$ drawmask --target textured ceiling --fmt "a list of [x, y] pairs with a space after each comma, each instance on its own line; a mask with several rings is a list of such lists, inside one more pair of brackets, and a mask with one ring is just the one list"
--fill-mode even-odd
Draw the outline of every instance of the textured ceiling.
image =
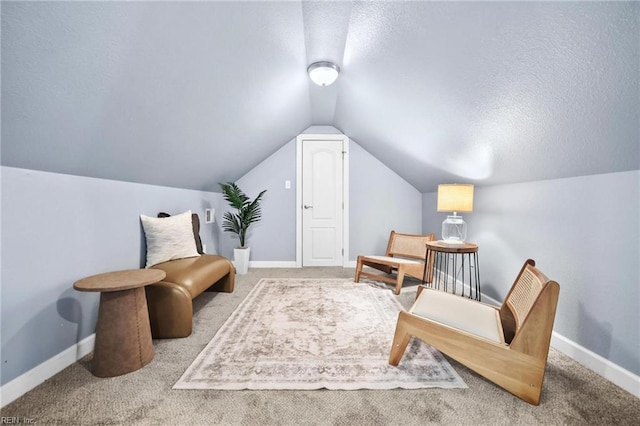
[[[2, 165], [194, 189], [218, 190], [216, 182], [238, 178], [310, 125], [334, 125], [424, 193], [444, 182], [474, 182], [479, 186], [640, 169], [640, 4], [633, 2], [361, 2], [2, 2]], [[343, 70], [335, 86], [319, 88], [307, 79], [306, 65], [317, 60], [334, 60]]]

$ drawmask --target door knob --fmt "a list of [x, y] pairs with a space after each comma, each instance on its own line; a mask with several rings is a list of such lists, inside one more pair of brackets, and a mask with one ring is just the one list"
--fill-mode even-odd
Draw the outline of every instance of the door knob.
[[309, 209], [313, 208], [313, 206], [307, 205], [302, 206], [305, 208], [303, 209]]

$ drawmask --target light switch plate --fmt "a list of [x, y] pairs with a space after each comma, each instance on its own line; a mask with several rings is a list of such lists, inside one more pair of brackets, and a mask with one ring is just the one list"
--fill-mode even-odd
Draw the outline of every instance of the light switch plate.
[[205, 209], [205, 223], [213, 223], [215, 220], [215, 209]]

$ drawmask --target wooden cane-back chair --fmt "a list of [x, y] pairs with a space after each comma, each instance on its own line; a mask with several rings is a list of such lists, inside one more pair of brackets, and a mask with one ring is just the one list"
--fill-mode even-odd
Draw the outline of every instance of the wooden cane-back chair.
[[559, 284], [546, 278], [536, 267], [534, 260], [527, 260], [519, 273], [502, 306], [498, 308], [455, 295], [421, 287], [415, 302], [409, 312], [400, 312], [389, 360], [390, 365], [398, 365], [412, 336], [420, 339], [522, 399], [534, 405], [539, 404], [559, 293]]
[[[405, 275], [409, 275], [422, 280], [425, 268], [426, 242], [435, 240], [434, 234], [423, 235], [417, 234], [405, 234], [391, 231], [386, 252], [384, 256], [358, 256], [356, 271], [355, 282], [359, 282], [361, 276], [369, 277], [378, 280], [395, 285], [395, 295], [400, 293]], [[387, 276], [362, 270], [365, 265], [388, 274], [396, 272], [395, 276]], [[431, 269], [429, 264], [426, 270], [430, 273]]]

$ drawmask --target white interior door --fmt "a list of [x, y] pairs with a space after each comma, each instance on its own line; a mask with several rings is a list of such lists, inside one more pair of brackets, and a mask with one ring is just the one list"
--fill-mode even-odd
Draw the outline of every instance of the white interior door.
[[305, 140], [302, 144], [302, 266], [343, 266], [343, 140]]

